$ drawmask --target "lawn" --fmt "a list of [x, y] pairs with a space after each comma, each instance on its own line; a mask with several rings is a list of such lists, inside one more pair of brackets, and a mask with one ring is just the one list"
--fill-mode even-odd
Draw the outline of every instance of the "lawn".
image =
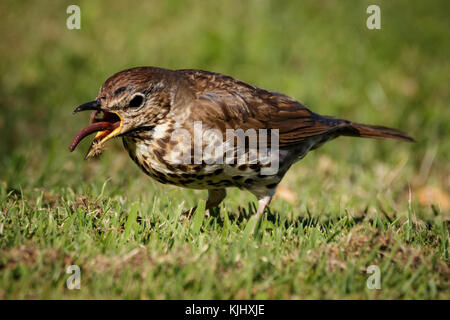
[[[0, 135], [0, 299], [412, 299], [450, 299], [449, 229], [450, 213], [450, 25], [448, 1], [237, 1], [77, 1], [81, 9], [81, 30], [66, 29], [66, 7], [74, 2], [49, 0], [36, 2], [1, 1], [0, 8]], [[217, 215], [208, 218], [201, 209], [188, 219], [179, 219], [183, 211], [206, 200], [207, 192], [162, 185], [144, 175], [125, 152], [119, 139], [108, 142], [106, 151], [97, 159], [83, 161], [90, 142], [84, 140], [74, 153], [67, 152], [74, 134], [88, 122], [88, 114], [71, 115], [75, 106], [95, 98], [103, 81], [118, 70], [146, 64], [168, 68], [196, 68], [224, 73], [253, 84], [290, 95], [321, 114], [398, 128], [416, 138], [416, 143], [348, 138], [339, 138], [314, 151], [292, 167], [283, 180], [267, 214], [253, 236], [250, 232], [256, 198], [247, 192], [231, 188]], [[366, 29], [367, 6], [377, 3], [381, 9], [381, 30]], [[81, 271], [80, 289], [70, 290], [66, 284], [69, 265], [78, 265]], [[368, 288], [369, 266], [379, 267], [380, 289]]]

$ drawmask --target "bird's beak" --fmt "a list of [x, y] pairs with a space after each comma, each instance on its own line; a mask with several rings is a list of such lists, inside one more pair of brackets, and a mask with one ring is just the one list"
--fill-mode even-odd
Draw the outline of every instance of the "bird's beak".
[[95, 100], [83, 104], [77, 107], [73, 112], [73, 114], [77, 113], [81, 111], [91, 110], [95, 110], [100, 111], [101, 109], [101, 103], [99, 100]]
[[[81, 111], [94, 110], [91, 115], [90, 120], [91, 124], [80, 130], [73, 140], [73, 141], [68, 150], [73, 151], [81, 140], [91, 133], [97, 132], [97, 133], [86, 156], [88, 158], [99, 154], [104, 143], [110, 139], [120, 134], [122, 127], [122, 117], [117, 111], [108, 111], [101, 108], [101, 103], [98, 99], [93, 101], [88, 102], [81, 105], [74, 110], [74, 114]], [[97, 114], [103, 112], [103, 118], [96, 118]]]

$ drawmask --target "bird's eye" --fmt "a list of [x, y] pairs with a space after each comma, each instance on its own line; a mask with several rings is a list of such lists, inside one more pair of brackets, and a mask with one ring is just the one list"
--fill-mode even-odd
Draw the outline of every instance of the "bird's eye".
[[143, 96], [138, 94], [133, 97], [129, 104], [129, 106], [133, 108], [137, 108], [137, 107], [141, 106], [144, 99], [144, 97]]

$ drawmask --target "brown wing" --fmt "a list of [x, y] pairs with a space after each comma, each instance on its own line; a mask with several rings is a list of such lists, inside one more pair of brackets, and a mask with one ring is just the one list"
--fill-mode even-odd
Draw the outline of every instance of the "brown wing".
[[299, 143], [310, 137], [320, 135], [337, 129], [341, 125], [341, 120], [335, 120], [331, 118], [321, 116], [311, 111], [300, 103], [287, 96], [275, 92], [271, 92], [248, 84], [225, 75], [197, 70], [178, 70], [191, 80], [192, 89], [197, 97], [193, 107], [192, 120], [202, 122], [213, 128], [218, 128], [224, 133], [226, 129], [279, 129], [280, 146], [284, 146]]

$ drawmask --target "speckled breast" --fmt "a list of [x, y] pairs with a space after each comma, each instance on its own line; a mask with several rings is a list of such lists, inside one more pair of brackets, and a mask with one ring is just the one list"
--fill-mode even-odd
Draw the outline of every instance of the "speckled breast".
[[194, 163], [192, 156], [191, 163], [179, 162], [183, 156], [181, 151], [189, 148], [173, 141], [165, 136], [158, 137], [142, 136], [124, 137], [123, 140], [124, 146], [133, 160], [145, 173], [161, 183], [166, 184], [171, 184], [184, 187], [196, 189], [214, 189], [230, 187], [236, 187], [253, 190], [258, 189], [262, 189], [261, 191], [273, 188], [277, 185], [288, 168], [281, 168], [276, 174], [268, 175], [261, 174], [262, 165], [258, 163], [252, 164], [239, 164], [235, 162], [230, 164], [220, 163], [207, 164], [203, 161], [199, 164]]

